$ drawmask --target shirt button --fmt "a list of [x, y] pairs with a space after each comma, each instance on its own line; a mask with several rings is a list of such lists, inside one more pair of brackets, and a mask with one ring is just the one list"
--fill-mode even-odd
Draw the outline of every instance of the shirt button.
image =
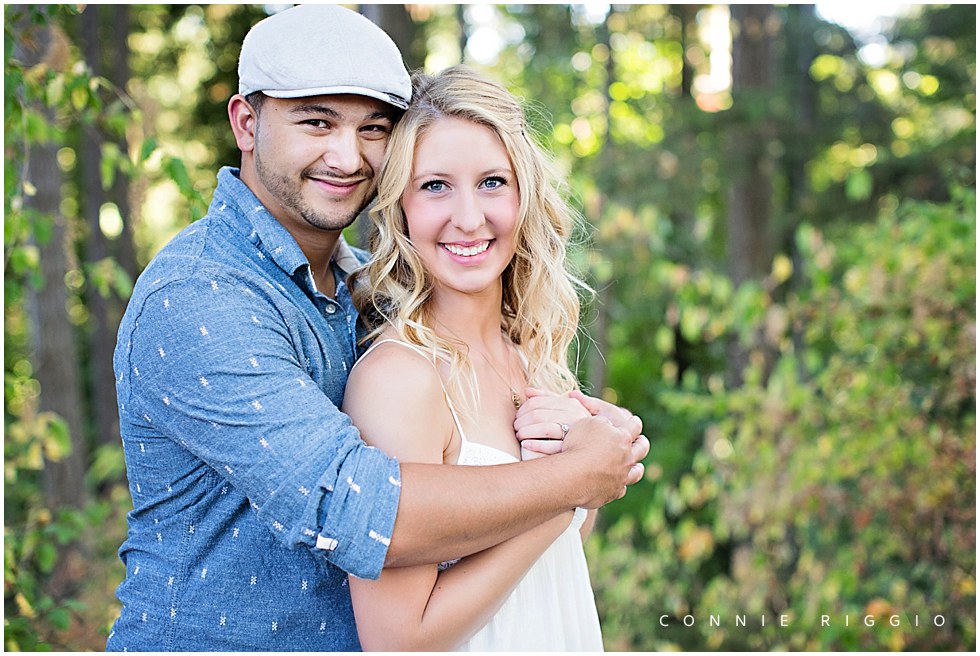
[[321, 534], [317, 536], [316, 544], [316, 548], [323, 550], [332, 551], [336, 549], [338, 545], [338, 540], [331, 538], [327, 538]]
[[328, 304], [326, 307], [326, 312], [329, 314], [334, 314], [337, 310], [336, 306], [332, 304]]

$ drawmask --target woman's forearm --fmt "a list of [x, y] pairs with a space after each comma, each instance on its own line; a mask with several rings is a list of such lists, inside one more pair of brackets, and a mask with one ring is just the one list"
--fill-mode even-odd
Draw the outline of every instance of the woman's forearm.
[[441, 573], [423, 618], [423, 629], [426, 635], [448, 635], [453, 642], [444, 648], [451, 648], [470, 637], [486, 624], [497, 611], [535, 562], [568, 526], [573, 513], [566, 512], [541, 526], [495, 547], [463, 559], [453, 567]]
[[[427, 586], [418, 585], [425, 576], [416, 576], [403, 567], [386, 571], [379, 582], [369, 582], [352, 579], [351, 589], [361, 646], [367, 651], [444, 651], [453, 649], [476, 633], [491, 619], [537, 559], [568, 526], [572, 513], [566, 512], [525, 533], [461, 560], [452, 567], [442, 572]], [[398, 600], [394, 605], [385, 606], [389, 600]]]
[[593, 509], [588, 511], [588, 513], [580, 529], [581, 538], [584, 543], [592, 532], [595, 526], [597, 518], [598, 510]]

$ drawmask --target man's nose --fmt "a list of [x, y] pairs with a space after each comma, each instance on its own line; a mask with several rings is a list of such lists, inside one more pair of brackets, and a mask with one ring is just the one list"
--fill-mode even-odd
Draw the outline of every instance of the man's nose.
[[332, 170], [344, 175], [353, 175], [361, 169], [362, 161], [361, 142], [354, 130], [342, 130], [329, 137], [322, 158], [325, 164]]

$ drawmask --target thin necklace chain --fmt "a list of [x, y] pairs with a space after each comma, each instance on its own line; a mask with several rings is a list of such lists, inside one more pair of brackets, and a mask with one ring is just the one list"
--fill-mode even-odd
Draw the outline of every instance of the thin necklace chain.
[[[504, 377], [497, 369], [492, 362], [482, 351], [478, 352], [494, 373], [504, 384], [510, 392], [512, 405], [513, 404], [515, 409], [519, 409], [523, 403], [523, 401], [518, 393], [514, 388], [509, 379]], [[460, 337], [450, 328], [442, 322], [437, 320], [437, 322], [453, 335], [457, 340], [469, 346], [467, 342]], [[508, 356], [508, 374], [512, 374], [512, 363]]]
[[[495, 374], [505, 385], [509, 390], [511, 394], [511, 400], [516, 410], [519, 409], [523, 402], [517, 392], [513, 387], [508, 380], [504, 378], [486, 355], [485, 356], [482, 351], [479, 352], [481, 356], [487, 363]], [[510, 357], [508, 359], [508, 374], [512, 373]]]

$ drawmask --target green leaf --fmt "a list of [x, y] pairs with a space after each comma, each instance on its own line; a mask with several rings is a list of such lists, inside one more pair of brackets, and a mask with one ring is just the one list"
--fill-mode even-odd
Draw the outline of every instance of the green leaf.
[[39, 569], [44, 573], [50, 573], [53, 569], [57, 559], [58, 552], [56, 547], [50, 542], [41, 542], [35, 552]]
[[122, 157], [120, 149], [117, 144], [110, 142], [103, 144], [100, 162], [101, 183], [104, 190], [108, 190], [112, 187], [117, 171], [119, 161]]
[[157, 140], [151, 136], [144, 140], [141, 146], [139, 163], [141, 164], [146, 162], [153, 154], [157, 150], [158, 146]]
[[848, 198], [853, 201], [862, 201], [866, 200], [870, 197], [873, 190], [873, 179], [870, 173], [865, 169], [858, 169], [848, 174], [845, 183], [845, 192]]
[[64, 631], [70, 627], [71, 623], [71, 616], [67, 609], [61, 608], [56, 608], [47, 613], [47, 618], [55, 628]]
[[56, 107], [61, 103], [64, 97], [65, 87], [65, 80], [63, 75], [56, 75], [50, 80], [46, 86], [46, 102], [49, 107]]
[[72, 450], [69, 426], [65, 420], [52, 413], [47, 413], [38, 418], [45, 423], [44, 452], [45, 457], [49, 460], [57, 462], [68, 456]]
[[77, 86], [71, 90], [71, 103], [73, 108], [78, 112], [83, 111], [88, 105], [90, 101], [90, 95], [87, 88]]

